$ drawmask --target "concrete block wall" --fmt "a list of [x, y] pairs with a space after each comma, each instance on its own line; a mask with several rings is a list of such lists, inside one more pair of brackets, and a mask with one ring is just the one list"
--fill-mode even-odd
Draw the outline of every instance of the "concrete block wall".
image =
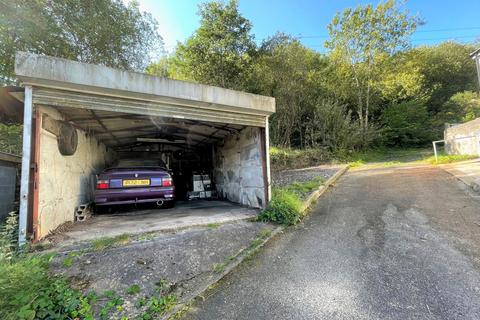
[[[43, 237], [63, 223], [74, 220], [74, 210], [77, 205], [91, 201], [91, 192], [94, 187], [94, 175], [100, 171], [115, 158], [114, 152], [107, 149], [105, 145], [97, 141], [94, 137], [90, 136], [85, 132], [77, 129], [78, 137], [78, 146], [74, 156], [61, 156], [57, 146], [57, 137], [44, 129], [41, 129], [40, 140], [40, 157], [38, 166], [39, 174], [39, 185], [38, 222], [39, 238]], [[63, 120], [61, 115], [55, 108], [40, 106], [41, 112], [57, 120]]]
[[476, 155], [480, 155], [480, 117], [471, 121], [461, 124], [456, 125], [446, 128], [444, 132], [445, 148], [447, 153], [450, 154]]
[[261, 141], [259, 128], [253, 127], [247, 127], [237, 134], [229, 136], [225, 139], [223, 146], [216, 147], [216, 153], [214, 159], [214, 182], [219, 193], [224, 199], [244, 205], [257, 208], [262, 208], [265, 204], [264, 178], [261, 153]]

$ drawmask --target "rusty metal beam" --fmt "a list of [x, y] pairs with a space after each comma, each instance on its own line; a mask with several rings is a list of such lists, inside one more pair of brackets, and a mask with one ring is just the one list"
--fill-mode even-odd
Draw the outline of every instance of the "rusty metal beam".
[[[94, 118], [98, 123], [105, 131], [106, 132], [108, 132], [108, 129], [104, 124], [97, 116], [94, 110], [90, 109], [89, 110], [90, 112]], [[118, 142], [117, 138], [114, 134], [110, 132], [110, 134], [114, 140], [116, 140]]]

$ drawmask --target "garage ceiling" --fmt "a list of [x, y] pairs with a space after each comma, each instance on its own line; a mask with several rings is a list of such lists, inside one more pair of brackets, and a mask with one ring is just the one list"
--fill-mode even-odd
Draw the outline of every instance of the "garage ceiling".
[[229, 124], [222, 124], [207, 122], [202, 122], [191, 120], [139, 115], [132, 114], [65, 107], [57, 107], [57, 110], [61, 112], [65, 120], [93, 135], [101, 142], [112, 148], [121, 148], [125, 146], [148, 144], [150, 139], [155, 139], [150, 142], [161, 141], [164, 145], [188, 146], [192, 148], [205, 146], [205, 145], [220, 141], [228, 135], [238, 133], [245, 126]]

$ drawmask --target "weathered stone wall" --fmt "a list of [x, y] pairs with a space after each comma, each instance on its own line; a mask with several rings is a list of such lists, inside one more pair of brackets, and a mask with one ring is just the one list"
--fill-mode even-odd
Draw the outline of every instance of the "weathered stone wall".
[[444, 133], [445, 147], [447, 153], [451, 154], [480, 155], [480, 118], [461, 124], [455, 125], [445, 129]]
[[262, 208], [265, 204], [265, 198], [264, 179], [261, 152], [261, 141], [259, 128], [253, 127], [247, 127], [239, 133], [226, 138], [223, 145], [218, 147], [215, 155], [214, 164], [214, 180], [218, 192], [224, 199], [244, 205], [257, 208]]
[[[97, 141], [94, 137], [87, 135], [84, 131], [78, 130], [78, 146], [74, 156], [61, 156], [57, 146], [57, 137], [53, 134], [42, 128], [40, 137], [39, 182], [39, 200], [38, 209], [39, 237], [43, 237], [60, 225], [65, 222], [74, 220], [74, 211], [76, 206], [90, 201], [94, 184], [94, 175], [100, 171], [113, 160], [115, 155], [113, 151], [107, 149], [105, 145]], [[54, 119], [63, 120], [61, 115], [55, 108], [41, 106], [40, 110]]]

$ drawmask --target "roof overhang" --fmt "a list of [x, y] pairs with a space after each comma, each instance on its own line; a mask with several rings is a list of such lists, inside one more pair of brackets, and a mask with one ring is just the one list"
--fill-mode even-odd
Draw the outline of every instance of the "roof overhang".
[[157, 116], [167, 116], [176, 118], [263, 127], [266, 118], [275, 111], [275, 98], [194, 83], [152, 76], [140, 73], [120, 70], [98, 65], [84, 63], [58, 58], [22, 52], [16, 52], [15, 71], [18, 78], [26, 85], [34, 86], [34, 103], [46, 104], [65, 107], [82, 108]]

